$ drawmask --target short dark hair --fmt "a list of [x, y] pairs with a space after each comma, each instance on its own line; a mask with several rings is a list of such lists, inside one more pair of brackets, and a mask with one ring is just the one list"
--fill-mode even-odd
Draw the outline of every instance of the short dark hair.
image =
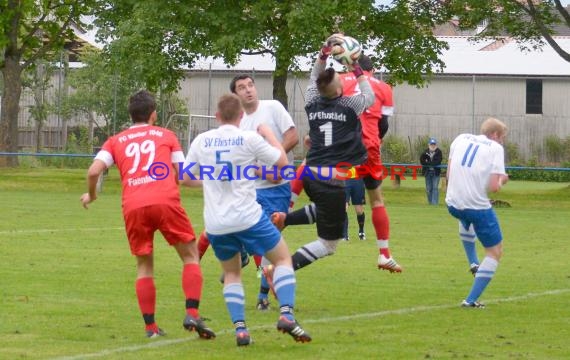
[[233, 94], [224, 94], [219, 98], [217, 106], [217, 110], [219, 118], [223, 123], [231, 122], [238, 119], [242, 112], [242, 107], [240, 99], [237, 95]]
[[255, 82], [255, 81], [253, 77], [247, 74], [241, 74], [236, 76], [231, 80], [230, 85], [230, 90], [232, 93], [236, 93], [236, 82], [240, 80], [251, 79], [254, 84]]
[[130, 96], [129, 101], [128, 107], [128, 111], [133, 122], [134, 123], [144, 122], [148, 122], [151, 115], [156, 109], [156, 102], [153, 94], [146, 90], [141, 90], [136, 93]]
[[363, 71], [372, 71], [374, 67], [373, 63], [371, 58], [366, 55], [362, 54], [358, 60], [358, 62]]
[[336, 94], [336, 90], [333, 85], [333, 82], [335, 78], [336, 71], [331, 67], [330, 67], [320, 73], [316, 81], [317, 88], [320, 94], [326, 97], [333, 98]]

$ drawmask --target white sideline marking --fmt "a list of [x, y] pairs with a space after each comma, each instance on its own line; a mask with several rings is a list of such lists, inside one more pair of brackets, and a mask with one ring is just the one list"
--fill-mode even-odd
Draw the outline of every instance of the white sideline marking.
[[[317, 323], [326, 323], [336, 321], [345, 321], [363, 318], [381, 317], [383, 316], [405, 314], [427, 311], [454, 308], [460, 308], [457, 303], [452, 305], [444, 305], [422, 306], [368, 313], [364, 313], [345, 316], [315, 319], [303, 319], [302, 324]], [[134, 352], [145, 349], [156, 348], [189, 341], [195, 341], [199, 339], [197, 336], [192, 338], [186, 338], [167, 340], [150, 340], [149, 344], [130, 346], [113, 349], [109, 349], [94, 353], [82, 354], [55, 358], [52, 360], [75, 360], [101, 357], [126, 352]], [[559, 289], [536, 293], [529, 293], [525, 295], [516, 296], [499, 299], [485, 301], [485, 304], [491, 304], [505, 302], [511, 302], [544, 296], [564, 294], [570, 292], [570, 289]], [[269, 329], [274, 328], [274, 325], [261, 325], [249, 327], [250, 330]], [[227, 329], [216, 332], [216, 335], [233, 333], [234, 329]], [[484, 309], [465, 309], [462, 311], [487, 311]]]
[[53, 229], [28, 229], [6, 230], [0, 231], [0, 235], [9, 235], [30, 234], [35, 234], [55, 232], [79, 232], [86, 231], [84, 232], [101, 231], [106, 231], [123, 230], [125, 227], [100, 227], [96, 228], [83, 228]]

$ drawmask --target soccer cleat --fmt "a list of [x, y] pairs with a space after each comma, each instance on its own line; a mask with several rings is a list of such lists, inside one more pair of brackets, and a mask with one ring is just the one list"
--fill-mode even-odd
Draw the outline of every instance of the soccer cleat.
[[482, 303], [476, 301], [474, 302], [468, 302], [465, 300], [463, 300], [461, 304], [461, 307], [466, 308], [485, 308], [485, 305]]
[[360, 240], [366, 240], [366, 236], [364, 232], [359, 232], [358, 236]]
[[285, 222], [285, 221], [287, 214], [283, 212], [274, 212], [271, 216], [271, 222], [276, 226], [279, 231], [281, 231], [286, 227]]
[[400, 273], [402, 272], [402, 268], [392, 257], [388, 258], [387, 258], [382, 254], [380, 254], [378, 258], [378, 268], [382, 270], [387, 270], [393, 273], [395, 272]]
[[341, 240], [345, 241], [349, 241], [350, 239], [348, 235]]
[[479, 265], [474, 263], [470, 265], [470, 269], [469, 270], [473, 276], [475, 276], [478, 270], [479, 266]]
[[256, 304], [256, 309], [260, 311], [266, 311], [270, 309], [270, 304], [268, 299], [266, 298], [261, 298], [263, 299], [258, 299], [257, 306]]
[[296, 320], [289, 320], [284, 316], [280, 316], [277, 325], [277, 330], [282, 332], [287, 333], [293, 337], [296, 342], [300, 342], [304, 343], [306, 342], [310, 342], [312, 339], [308, 333], [304, 330]]
[[270, 264], [271, 265], [264, 266], [262, 270], [265, 277], [268, 285], [273, 296], [277, 299], [277, 296], [275, 292], [274, 287], [273, 280], [274, 266]]
[[159, 328], [155, 329], [157, 330], [151, 330], [153, 329], [146, 330], [146, 337], [152, 339], [167, 335], [166, 334], [166, 332]]
[[206, 326], [203, 319], [199, 318], [195, 318], [192, 316], [187, 314], [183, 322], [183, 327], [190, 332], [195, 331], [197, 332], [200, 338], [205, 339], [212, 339], [216, 337], [214, 331]]
[[236, 332], [236, 342], [237, 346], [246, 346], [252, 343], [253, 342], [247, 329], [241, 329], [237, 331]]

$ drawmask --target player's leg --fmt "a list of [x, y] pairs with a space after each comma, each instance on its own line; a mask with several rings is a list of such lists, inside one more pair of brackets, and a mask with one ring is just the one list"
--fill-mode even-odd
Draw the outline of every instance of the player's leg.
[[303, 160], [303, 163], [298, 167], [296, 171], [295, 177], [294, 179], [290, 181], [291, 189], [291, 194], [289, 207], [289, 211], [292, 211], [297, 200], [303, 189], [303, 185], [301, 173], [302, 175], [304, 170], [305, 164]]
[[220, 261], [224, 272], [224, 283], [223, 294], [225, 301], [231, 320], [234, 325], [236, 337], [236, 344], [239, 346], [245, 346], [251, 344], [251, 338], [247, 329], [245, 318], [245, 294], [243, 285], [241, 281], [241, 263], [239, 252], [228, 260]]
[[156, 298], [156, 290], [153, 269], [153, 238], [156, 227], [152, 218], [147, 216], [145, 208], [139, 208], [131, 211], [124, 216], [126, 231], [131, 253], [136, 256], [136, 263], [137, 276], [135, 284], [135, 289], [138, 303], [145, 325], [145, 332], [147, 337], [152, 338], [165, 335], [164, 331], [158, 327], [155, 320]]
[[241, 251], [245, 246], [234, 233], [220, 235], [208, 234], [211, 242], [212, 248], [222, 267], [224, 278], [223, 294], [227, 309], [235, 329], [236, 339], [237, 346], [243, 346], [251, 344], [251, 339], [246, 325], [245, 312], [245, 294], [241, 276]]
[[210, 243], [205, 231], [204, 229], [200, 234], [198, 242], [198, 246], [199, 258], [201, 259], [209, 247]]
[[388, 215], [384, 203], [380, 184], [382, 183], [368, 175], [363, 181], [368, 192], [372, 215], [372, 221], [376, 235], [378, 251], [379, 251], [378, 262], [378, 268], [382, 270], [387, 270], [391, 272], [401, 272], [402, 268], [392, 257], [389, 246], [390, 231], [390, 224]]
[[308, 265], [323, 257], [334, 254], [339, 241], [342, 239], [343, 227], [346, 211], [344, 185], [344, 181], [333, 179], [325, 181], [304, 178], [304, 187], [311, 200], [315, 203], [317, 212], [317, 229], [318, 239], [312, 242], [306, 244], [297, 250], [292, 256], [293, 264], [295, 271]]
[[478, 257], [475, 243], [477, 238], [472, 224], [458, 220], [459, 233], [459, 237], [464, 249], [468, 263], [470, 268], [470, 272], [475, 276], [480, 263]]
[[485, 257], [481, 263], [476, 273], [472, 288], [467, 298], [463, 301], [462, 306], [467, 307], [481, 307], [483, 306], [478, 300], [494, 276], [503, 253], [502, 236], [499, 224], [493, 208], [485, 210], [467, 210], [473, 222], [474, 228], [477, 236], [485, 248]]
[[288, 333], [297, 341], [306, 342], [311, 340], [310, 336], [304, 331], [296, 321], [293, 312], [295, 304], [296, 282], [296, 278], [292, 267], [291, 258], [287, 245], [282, 238], [281, 234], [271, 223], [264, 213], [259, 222], [245, 232], [239, 232], [240, 238], [250, 253], [263, 254], [273, 265], [268, 266], [272, 268], [270, 277], [273, 285], [276, 296], [279, 302], [280, 316], [277, 326], [278, 330]]
[[[287, 214], [291, 191], [291, 185], [287, 183], [282, 185], [264, 189], [259, 189], [256, 191], [257, 195], [257, 200], [267, 217], [270, 218], [273, 213], [280, 213]], [[256, 308], [259, 310], [264, 311], [269, 309], [269, 297], [270, 285], [262, 272], [260, 279], [260, 284]], [[261, 261], [258, 266], [265, 266], [269, 264], [269, 262], [259, 257]]]
[[200, 256], [194, 231], [185, 211], [181, 206], [172, 206], [160, 205], [156, 207], [156, 218], [162, 220], [159, 225], [159, 229], [168, 243], [176, 250], [181, 260], [183, 265], [181, 277], [181, 284], [183, 292], [185, 296], [185, 310], [186, 314], [183, 323], [183, 327], [189, 331], [196, 331], [201, 338], [210, 339], [215, 337], [215, 333], [205, 325], [199, 314], [199, 307], [202, 294], [203, 282], [203, 277], [200, 265]]
[[344, 226], [343, 231], [343, 238], [345, 241], [349, 241], [349, 236], [348, 232], [349, 224], [348, 209], [350, 205], [351, 201], [351, 193], [352, 188], [350, 184], [350, 181], [345, 181], [345, 193], [346, 209]]
[[364, 210], [365, 198], [365, 188], [362, 179], [357, 179], [353, 193], [352, 201], [355, 211], [357, 217], [357, 221], [359, 229], [358, 234], [360, 240], [366, 240], [365, 229], [365, 214]]

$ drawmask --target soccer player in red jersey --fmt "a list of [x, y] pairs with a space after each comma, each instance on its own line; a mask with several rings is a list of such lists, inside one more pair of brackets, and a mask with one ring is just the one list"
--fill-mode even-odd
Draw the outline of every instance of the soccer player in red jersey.
[[[380, 149], [383, 137], [387, 130], [387, 119], [393, 112], [393, 105], [392, 92], [390, 86], [374, 77], [374, 71], [371, 59], [363, 54], [358, 61], [375, 94], [375, 102], [360, 115], [362, 127], [362, 139], [368, 154], [367, 160], [362, 166], [366, 168], [366, 174], [363, 178], [369, 197], [369, 201], [372, 211], [372, 222], [375, 230], [379, 252], [378, 263], [378, 268], [392, 272], [401, 272], [402, 268], [391, 256], [389, 248], [389, 219], [385, 206], [381, 189], [381, 185], [383, 177], [381, 156]], [[359, 85], [352, 71], [341, 75], [341, 81], [343, 85], [343, 95], [348, 96], [360, 93]]]
[[154, 282], [153, 261], [153, 238], [156, 231], [160, 231], [168, 243], [174, 247], [183, 263], [182, 276], [182, 286], [185, 297], [186, 316], [182, 326], [189, 331], [196, 331], [200, 338], [209, 339], [216, 337], [214, 332], [205, 325], [199, 314], [198, 309], [202, 291], [203, 280], [193, 228], [186, 213], [181, 204], [177, 178], [177, 168], [172, 164], [184, 161], [184, 155], [176, 135], [169, 130], [154, 125], [157, 118], [155, 98], [150, 92], [142, 90], [132, 95], [129, 100], [128, 110], [133, 123], [131, 127], [109, 138], [98, 153], [88, 171], [87, 180], [88, 192], [83, 194], [80, 200], [85, 208], [97, 198], [96, 185], [99, 176], [109, 167], [116, 163], [119, 170], [122, 184], [122, 208], [126, 231], [131, 252], [137, 259], [137, 276], [135, 285], [138, 302], [145, 324], [146, 337], [153, 338], [166, 334], [155, 322], [156, 287]]

